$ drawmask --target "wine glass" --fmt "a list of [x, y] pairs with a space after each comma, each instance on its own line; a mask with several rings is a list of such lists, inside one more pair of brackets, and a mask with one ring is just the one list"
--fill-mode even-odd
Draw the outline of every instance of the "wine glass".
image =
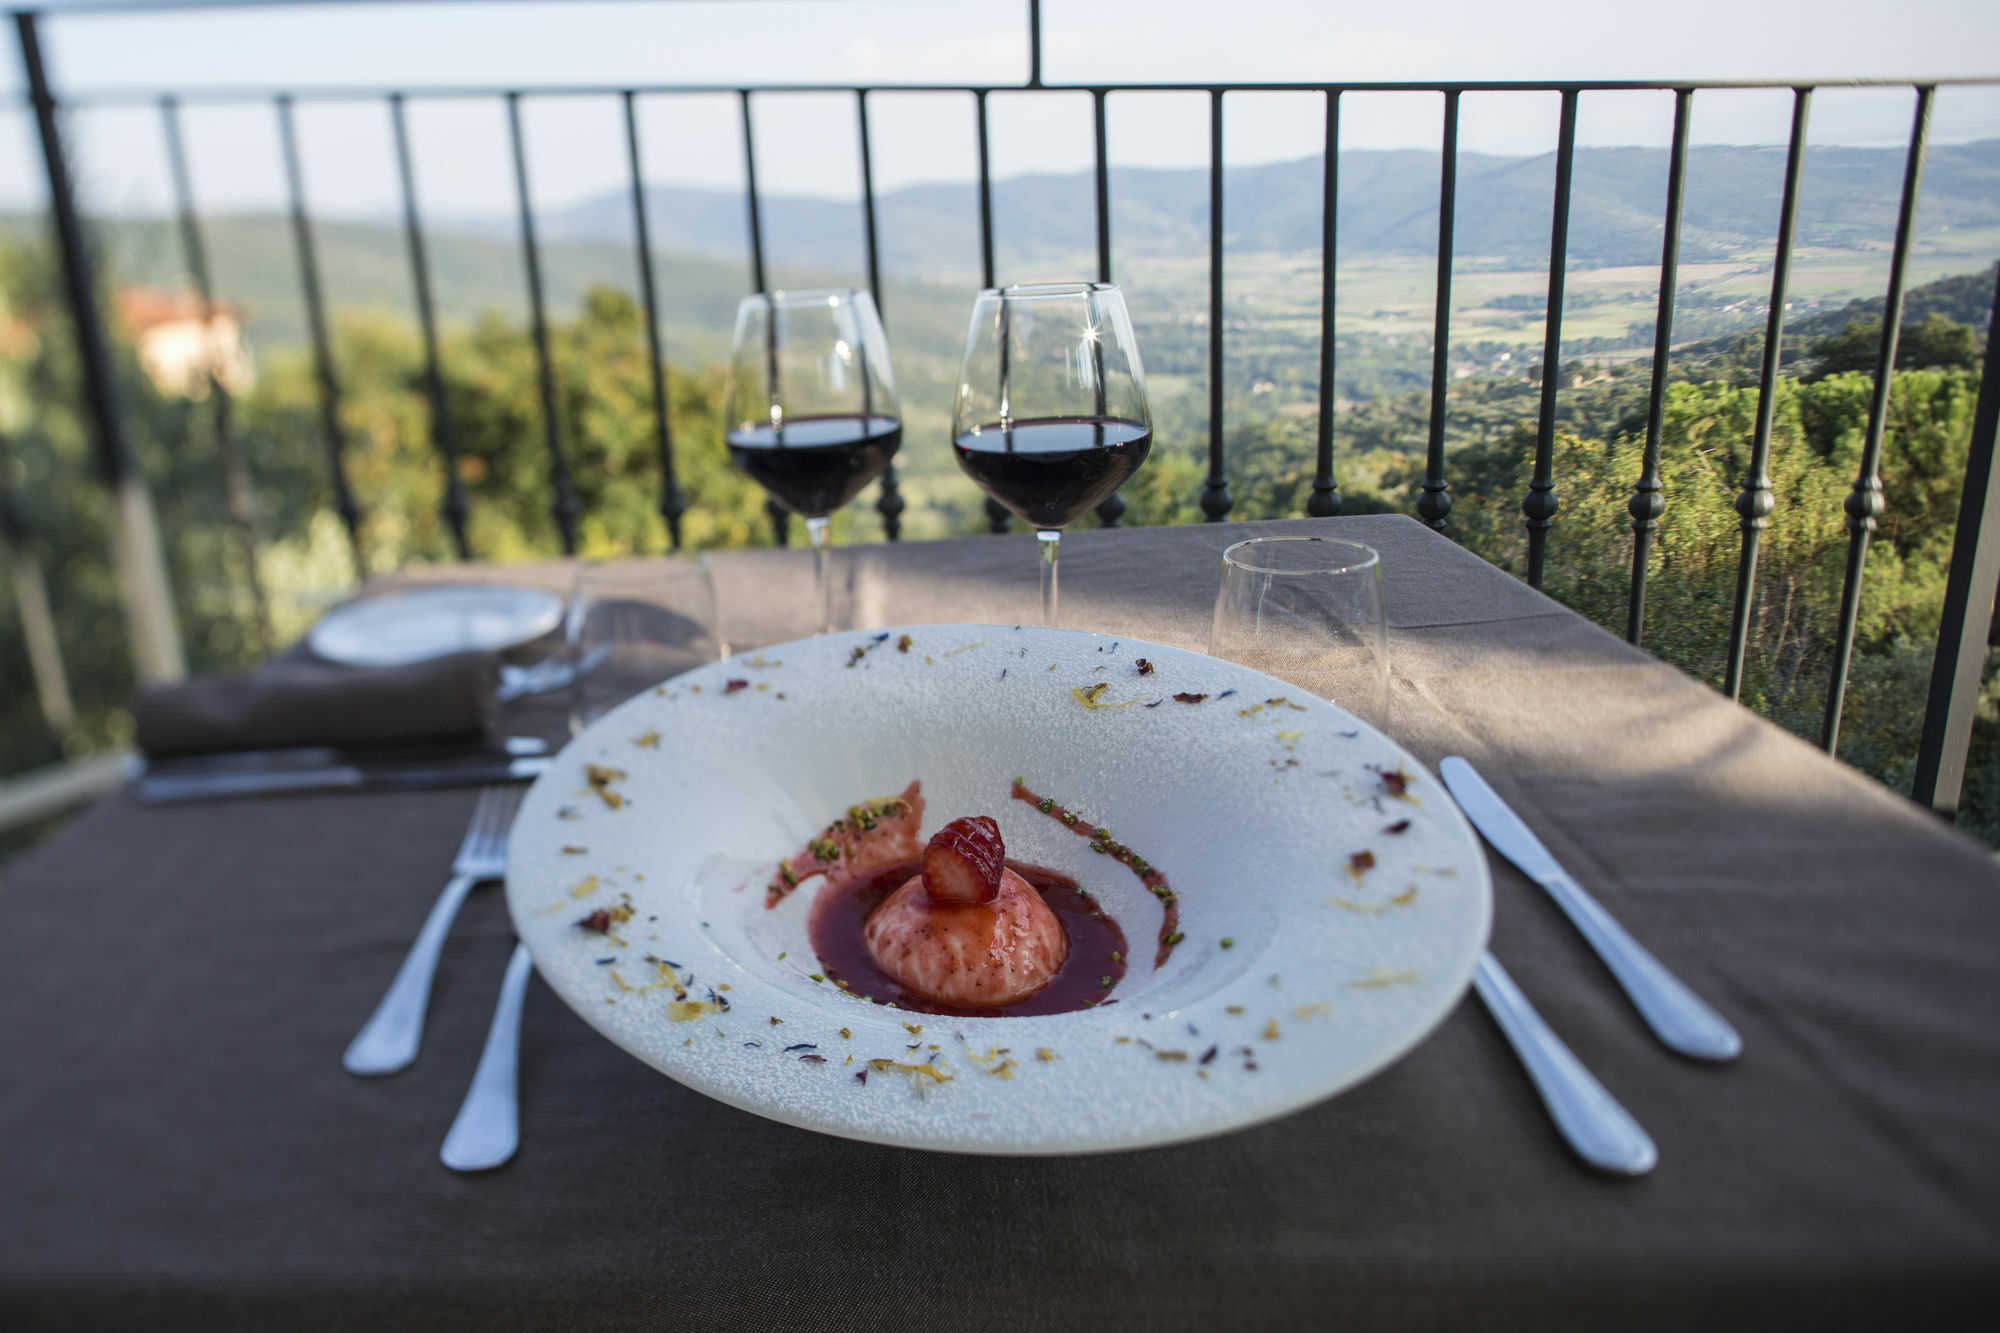
[[900, 446], [902, 423], [886, 337], [871, 295], [863, 289], [825, 289], [760, 293], [745, 297], [738, 308], [726, 405], [726, 442], [733, 461], [787, 510], [804, 517], [814, 557], [815, 633], [831, 630], [826, 562], [827, 532], [831, 515], [882, 473]]
[[1345, 540], [1312, 536], [1250, 538], [1225, 550], [1223, 574], [1213, 614], [1208, 653], [1288, 681], [1341, 707], [1378, 730], [1387, 730], [1390, 704], [1390, 673], [1380, 556], [1372, 547]]
[[1041, 545], [1041, 589], [1044, 624], [1058, 624], [1057, 559], [1060, 531], [1117, 490], [1147, 458], [1152, 436], [1141, 361], [1120, 289], [1104, 283], [1014, 285], [982, 291], [976, 299], [954, 407], [954, 452], [961, 469], [991, 497], [1034, 527]]

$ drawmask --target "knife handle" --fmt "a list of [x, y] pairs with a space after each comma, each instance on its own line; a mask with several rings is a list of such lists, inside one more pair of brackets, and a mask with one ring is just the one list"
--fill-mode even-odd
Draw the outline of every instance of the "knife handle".
[[1661, 1042], [1687, 1058], [1727, 1063], [1741, 1054], [1742, 1040], [1733, 1027], [1636, 941], [1587, 890], [1564, 872], [1538, 877], [1541, 883], [1598, 954]]
[[1640, 1176], [1650, 1172], [1658, 1161], [1657, 1148], [1641, 1125], [1612, 1097], [1548, 1026], [1490, 952], [1484, 952], [1475, 969], [1474, 988], [1522, 1062], [1557, 1127], [1570, 1147], [1589, 1165], [1613, 1175]]

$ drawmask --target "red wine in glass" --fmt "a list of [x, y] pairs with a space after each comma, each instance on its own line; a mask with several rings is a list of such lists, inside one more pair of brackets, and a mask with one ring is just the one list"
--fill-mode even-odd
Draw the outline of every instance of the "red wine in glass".
[[1113, 417], [1031, 419], [981, 425], [957, 435], [953, 449], [961, 469], [989, 495], [1038, 529], [1058, 529], [1068, 526], [1122, 486], [1147, 458], [1152, 440], [1149, 424]]
[[735, 428], [724, 435], [731, 459], [788, 510], [808, 518], [828, 516], [850, 502], [866, 485], [881, 474], [899, 447], [903, 427], [897, 418], [879, 415], [786, 418], [781, 427], [765, 424]]

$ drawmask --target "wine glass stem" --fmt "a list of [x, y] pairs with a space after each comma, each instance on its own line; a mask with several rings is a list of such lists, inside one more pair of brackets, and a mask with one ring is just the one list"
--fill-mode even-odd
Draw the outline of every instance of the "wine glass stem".
[[813, 614], [818, 634], [832, 631], [827, 563], [828, 532], [830, 523], [829, 516], [806, 517], [805, 523], [813, 555], [814, 571], [814, 600]]
[[1042, 529], [1037, 532], [1041, 552], [1040, 581], [1043, 622], [1046, 627], [1058, 627], [1058, 546], [1061, 532], [1054, 529]]

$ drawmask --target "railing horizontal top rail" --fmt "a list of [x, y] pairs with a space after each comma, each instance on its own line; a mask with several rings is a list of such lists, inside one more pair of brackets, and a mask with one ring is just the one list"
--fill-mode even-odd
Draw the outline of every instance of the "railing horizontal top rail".
[[1206, 82], [997, 83], [825, 83], [821, 82], [495, 85], [262, 87], [220, 86], [175, 89], [110, 87], [63, 95], [61, 102], [76, 107], [146, 104], [167, 96], [189, 103], [254, 103], [285, 96], [301, 101], [350, 101], [375, 99], [394, 93], [408, 98], [581, 97], [636, 95], [845, 94], [1152, 93], [1543, 93], [1896, 88], [2000, 85], [2000, 73], [1979, 76], [1805, 79], [1650, 80], [1525, 80]]

